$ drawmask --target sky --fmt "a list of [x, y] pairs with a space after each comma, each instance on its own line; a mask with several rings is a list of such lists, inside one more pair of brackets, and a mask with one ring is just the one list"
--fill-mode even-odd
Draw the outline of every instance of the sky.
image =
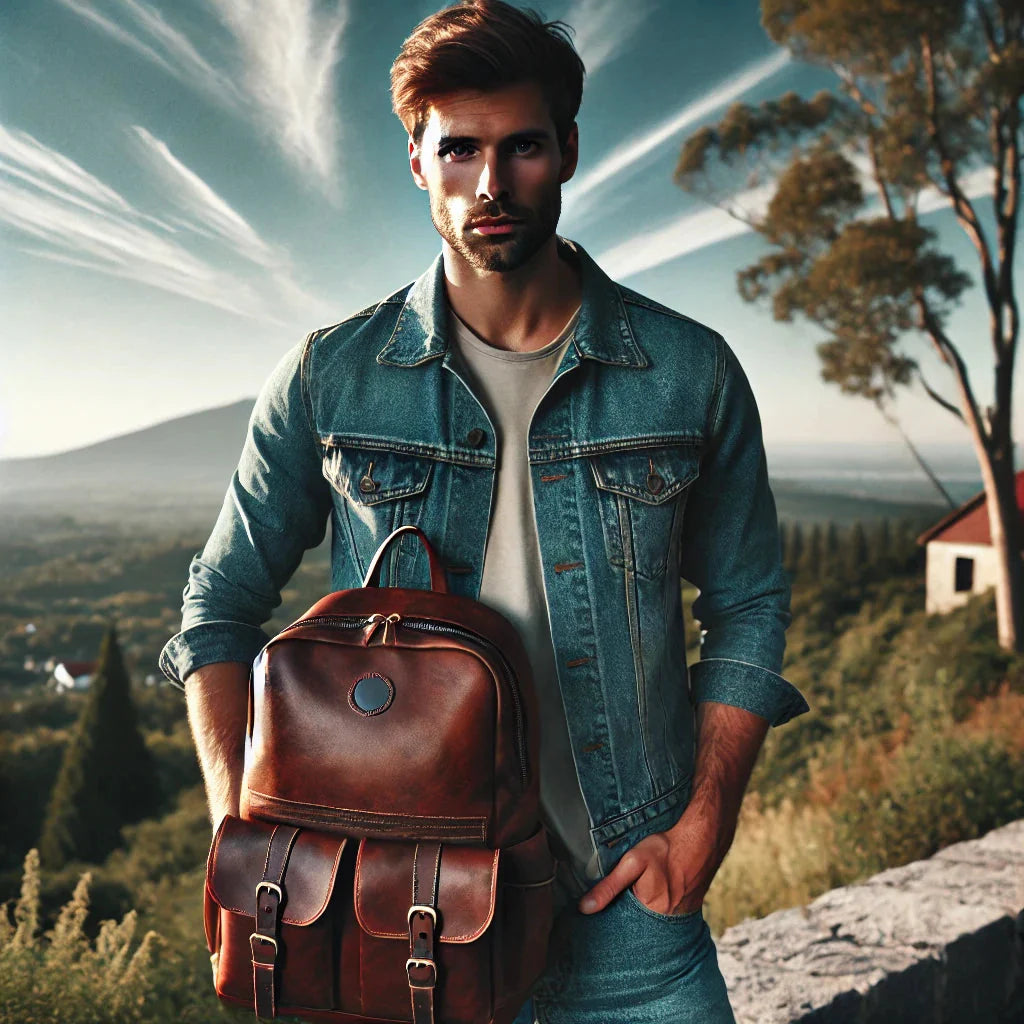
[[[0, 457], [25, 457], [68, 450], [177, 416], [253, 396], [282, 354], [315, 328], [336, 322], [418, 277], [441, 248], [425, 200], [408, 173], [405, 132], [389, 107], [388, 70], [404, 38], [438, 3], [380, 0], [5, 0], [0, 18]], [[535, 0], [545, 15], [572, 24], [587, 74], [580, 116], [580, 164], [564, 191], [560, 233], [577, 241], [617, 280], [721, 331], [740, 359], [756, 395], [768, 447], [809, 441], [901, 446], [899, 435], [870, 404], [822, 382], [815, 345], [824, 335], [810, 324], [777, 324], [764, 307], [745, 304], [736, 291], [736, 272], [767, 250], [735, 220], [674, 186], [671, 178], [682, 140], [737, 101], [756, 102], [793, 90], [808, 95], [835, 84], [824, 70], [794, 62], [761, 29], [757, 0], [550, 0]], [[986, 310], [976, 287], [949, 323], [982, 405], [992, 399], [992, 374]], [[971, 445], [966, 428], [913, 385], [896, 408], [914, 443]], [[938, 209], [925, 220], [972, 275], [977, 259], [950, 212]], [[906, 342], [932, 387], [953, 399], [953, 379], [921, 335]]]

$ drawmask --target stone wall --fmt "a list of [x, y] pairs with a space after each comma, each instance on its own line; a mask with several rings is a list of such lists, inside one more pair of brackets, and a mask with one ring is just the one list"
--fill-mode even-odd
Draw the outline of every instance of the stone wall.
[[805, 907], [784, 910], [731, 927], [717, 941], [719, 959], [739, 1024], [1001, 1024], [1022, 1024], [1024, 1014], [1024, 821], [1017, 821], [976, 840], [956, 844], [927, 859], [883, 872], [859, 884], [832, 890]]

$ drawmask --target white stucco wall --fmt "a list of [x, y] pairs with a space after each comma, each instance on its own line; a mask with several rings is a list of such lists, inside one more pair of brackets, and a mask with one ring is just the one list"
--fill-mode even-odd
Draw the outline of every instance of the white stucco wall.
[[[997, 562], [995, 552], [990, 545], [933, 540], [926, 544], [926, 613], [946, 612], [965, 603], [972, 594], [981, 592], [997, 583]], [[973, 585], [971, 591], [955, 592], [955, 563], [957, 557], [968, 557], [974, 559]]]

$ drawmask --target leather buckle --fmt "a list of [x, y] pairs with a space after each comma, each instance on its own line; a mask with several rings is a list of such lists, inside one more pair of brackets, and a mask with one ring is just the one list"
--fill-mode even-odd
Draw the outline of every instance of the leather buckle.
[[414, 913], [420, 913], [430, 917], [435, 928], [437, 924], [437, 915], [435, 910], [432, 906], [424, 905], [412, 905], [407, 914], [407, 922], [410, 928], [412, 927], [412, 918]]
[[[272, 966], [275, 964], [278, 952], [278, 944], [276, 938], [257, 932], [253, 932], [250, 936], [250, 944], [253, 962], [263, 966]], [[270, 961], [257, 959], [257, 951], [256, 944], [257, 940], [272, 947], [273, 952]]]
[[[406, 963], [406, 968], [409, 984], [411, 988], [419, 988], [423, 989], [434, 988], [437, 980], [437, 970], [435, 962], [431, 959], [414, 958], [410, 957]], [[429, 981], [425, 982], [417, 981], [413, 979], [412, 972], [414, 968], [423, 968], [428, 966], [431, 972]]]
[[280, 904], [283, 900], [283, 893], [281, 888], [275, 882], [264, 880], [257, 883], [255, 896], [258, 901], [261, 890], [266, 889], [276, 895]]

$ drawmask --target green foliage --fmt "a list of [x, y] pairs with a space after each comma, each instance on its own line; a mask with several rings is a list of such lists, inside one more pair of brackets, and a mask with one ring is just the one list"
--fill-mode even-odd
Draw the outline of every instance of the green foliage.
[[[817, 348], [824, 380], [873, 402], [891, 419], [886, 407], [922, 371], [917, 356], [901, 348], [904, 339], [923, 332], [952, 374], [957, 402], [925, 383], [929, 396], [971, 428], [978, 449], [1012, 488], [1012, 444], [1008, 386], [998, 391], [995, 405], [982, 414], [962, 356], [946, 329], [953, 311], [972, 282], [934, 231], [921, 224], [922, 200], [938, 197], [955, 215], [977, 255], [987, 314], [979, 329], [991, 336], [996, 379], [1012, 382], [1018, 327], [1014, 264], [1019, 214], [1024, 84], [1024, 19], [1019, 2], [989, 0], [761, 0], [762, 21], [771, 38], [801, 60], [822, 65], [835, 74], [835, 93], [807, 101], [791, 95], [754, 104], [734, 103], [716, 125], [702, 127], [684, 142], [674, 177], [680, 187], [716, 203], [757, 231], [769, 243], [769, 252], [738, 273], [738, 289], [745, 301], [768, 301], [777, 321], [803, 318], [826, 332]], [[994, 486], [988, 499], [998, 506], [1014, 550], [1015, 510]], [[992, 183], [978, 196], [979, 172], [990, 170]], [[1017, 590], [1016, 562], [1006, 568]], [[764, 185], [770, 197], [765, 205], [757, 185]]]
[[0, 834], [0, 872], [18, 865], [40, 832], [49, 794], [53, 788], [67, 742], [66, 731], [55, 732], [44, 727], [33, 731], [0, 734], [0, 821], [4, 822]]
[[1011, 750], [997, 740], [958, 737], [954, 730], [933, 724], [916, 734], [910, 744], [898, 754], [892, 779], [879, 790], [863, 787], [845, 794], [837, 808], [838, 848], [847, 863], [850, 874], [861, 878], [890, 866], [925, 858], [953, 843], [977, 837], [1002, 824], [1024, 817], [1024, 750]]
[[161, 806], [156, 769], [137, 724], [130, 681], [123, 663], [115, 631], [110, 626], [101, 648], [99, 662], [85, 705], [71, 735], [49, 803], [40, 839], [40, 854], [45, 866], [56, 868], [69, 860], [99, 861], [119, 844], [121, 826], [150, 815]]
[[88, 913], [90, 874], [83, 874], [71, 898], [61, 910], [51, 930], [40, 935], [40, 882], [38, 853], [32, 849], [25, 859], [21, 896], [13, 909], [13, 923], [6, 905], [0, 918], [0, 1019], [27, 1024], [127, 1024], [172, 1019], [153, 997], [151, 972], [158, 947], [157, 933], [150, 931], [136, 944], [136, 913], [132, 910], [119, 922], [105, 921], [92, 941], [83, 928]]

